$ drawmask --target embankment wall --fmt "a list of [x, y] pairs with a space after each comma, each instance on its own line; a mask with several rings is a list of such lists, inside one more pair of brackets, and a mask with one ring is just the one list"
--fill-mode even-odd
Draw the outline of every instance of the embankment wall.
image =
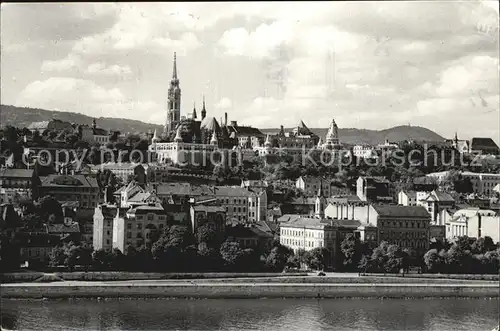
[[496, 284], [438, 284], [434, 285], [424, 284], [247, 284], [210, 284], [182, 283], [172, 284], [115, 284], [96, 285], [89, 283], [80, 285], [59, 283], [49, 284], [5, 284], [1, 285], [2, 298], [21, 298], [30, 299], [53, 298], [120, 298], [158, 298], [162, 297], [179, 298], [337, 298], [370, 297], [401, 298], [420, 297], [498, 297], [500, 286]]

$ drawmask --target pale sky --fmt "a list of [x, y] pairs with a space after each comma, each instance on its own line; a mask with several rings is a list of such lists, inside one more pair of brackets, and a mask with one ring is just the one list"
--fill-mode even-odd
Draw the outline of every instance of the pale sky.
[[223, 117], [226, 111], [230, 120], [263, 128], [295, 125], [301, 119], [310, 127], [327, 127], [333, 117], [341, 128], [381, 129], [407, 124], [424, 126], [448, 138], [458, 131], [460, 139], [486, 135], [500, 141], [499, 78], [498, 1], [470, 2], [406, 2], [302, 2], [142, 3], [1, 4], [1, 103], [13, 105], [83, 113], [90, 116], [122, 117], [160, 124], [164, 124], [167, 92], [172, 73], [173, 52], [177, 52], [179, 80], [182, 91], [182, 116], [191, 113], [195, 101], [199, 112], [203, 93], [206, 98], [208, 116]]

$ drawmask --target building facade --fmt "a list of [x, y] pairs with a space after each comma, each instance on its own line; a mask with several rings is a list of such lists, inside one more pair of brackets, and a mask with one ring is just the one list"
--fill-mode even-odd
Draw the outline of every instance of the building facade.
[[40, 196], [51, 195], [57, 200], [62, 203], [65, 202], [74, 201], [78, 202], [81, 210], [91, 210], [93, 211], [100, 201], [100, 191], [97, 181], [94, 177], [82, 175], [57, 175], [53, 174], [45, 177], [41, 177]]

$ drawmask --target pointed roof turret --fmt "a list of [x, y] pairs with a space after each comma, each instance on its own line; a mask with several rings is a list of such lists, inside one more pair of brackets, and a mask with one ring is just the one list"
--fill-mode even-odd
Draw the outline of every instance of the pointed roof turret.
[[197, 118], [196, 107], [195, 102], [193, 103], [193, 107], [192, 118], [193, 120]]
[[155, 128], [154, 134], [152, 140], [153, 143], [155, 143], [161, 140], [159, 138], [157, 135], [157, 131]]
[[264, 142], [264, 146], [269, 147], [271, 147], [271, 143], [270, 141], [269, 134], [267, 134], [265, 144]]
[[214, 130], [212, 134], [212, 137], [210, 143], [213, 145], [217, 145], [218, 143], [217, 134], [216, 136], [216, 131]]
[[206, 113], [205, 100], [205, 96], [203, 95], [202, 111], [201, 112], [202, 120], [206, 117]]
[[322, 140], [323, 139], [319, 138], [317, 147], [319, 148], [322, 147], [323, 143], [322, 144]]
[[174, 139], [175, 142], [182, 142], [183, 140], [181, 134], [181, 127], [180, 125], [177, 129], [175, 138]]

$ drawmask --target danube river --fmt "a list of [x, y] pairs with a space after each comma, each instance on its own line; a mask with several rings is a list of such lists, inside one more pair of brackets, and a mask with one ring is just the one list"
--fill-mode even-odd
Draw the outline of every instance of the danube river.
[[456, 331], [491, 330], [498, 324], [499, 306], [499, 299], [420, 299], [416, 300], [376, 299], [255, 299], [231, 300], [140, 299], [136, 300], [112, 299], [101, 301], [93, 299], [76, 299], [72, 300], [24, 301], [18, 300], [2, 300], [1, 313], [3, 328], [14, 330], [218, 330], [369, 330], [451, 330]]

